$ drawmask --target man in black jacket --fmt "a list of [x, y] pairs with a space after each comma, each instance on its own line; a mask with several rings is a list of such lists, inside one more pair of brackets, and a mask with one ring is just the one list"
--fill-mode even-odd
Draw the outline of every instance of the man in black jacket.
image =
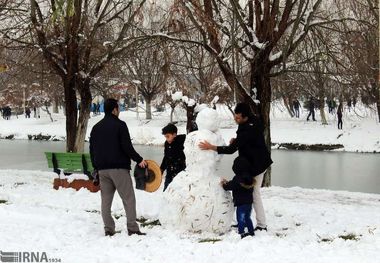
[[237, 137], [232, 139], [229, 146], [215, 146], [206, 141], [200, 143], [199, 146], [202, 150], [213, 150], [218, 152], [218, 154], [232, 154], [238, 150], [239, 155], [247, 159], [251, 163], [252, 169], [252, 174], [255, 178], [255, 183], [253, 195], [253, 204], [256, 215], [257, 226], [256, 226], [255, 230], [267, 230], [266, 219], [261, 197], [260, 190], [264, 174], [268, 167], [273, 163], [265, 143], [264, 135], [263, 134], [264, 128], [260, 120], [252, 115], [249, 105], [244, 103], [238, 103], [234, 111], [235, 122], [238, 124]]
[[116, 189], [122, 199], [127, 218], [127, 227], [129, 235], [135, 234], [142, 235], [146, 235], [140, 232], [139, 227], [136, 221], [136, 203], [134, 191], [130, 174], [131, 166], [131, 159], [138, 163], [140, 167], [145, 167], [146, 163], [140, 155], [135, 150], [131, 142], [129, 131], [125, 122], [121, 121], [118, 117], [120, 112], [117, 100], [113, 99], [107, 99], [104, 104], [105, 117], [94, 126], [91, 132], [90, 139], [90, 154], [93, 167], [99, 172], [99, 176], [101, 193], [101, 209], [105, 232], [105, 236], [111, 236], [115, 234], [115, 223], [111, 215], [111, 208], [114, 194]]
[[166, 169], [166, 175], [165, 180], [164, 187], [163, 191], [165, 191], [168, 186], [172, 181], [175, 176], [186, 168], [186, 158], [184, 152], [184, 143], [187, 136], [183, 134], [181, 135], [177, 135], [177, 127], [173, 124], [169, 124], [162, 129], [162, 133], [165, 137], [166, 141], [165, 140], [164, 157], [160, 166], [162, 174]]

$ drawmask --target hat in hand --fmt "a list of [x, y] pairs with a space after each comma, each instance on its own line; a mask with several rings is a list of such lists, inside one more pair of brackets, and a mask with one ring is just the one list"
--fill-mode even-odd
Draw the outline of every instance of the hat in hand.
[[151, 160], [146, 160], [147, 164], [147, 167], [143, 168], [142, 168], [137, 164], [135, 167], [134, 171], [134, 175], [136, 183], [136, 189], [144, 190], [148, 192], [153, 192], [157, 190], [160, 186], [162, 181], [162, 174], [159, 166], [155, 161]]

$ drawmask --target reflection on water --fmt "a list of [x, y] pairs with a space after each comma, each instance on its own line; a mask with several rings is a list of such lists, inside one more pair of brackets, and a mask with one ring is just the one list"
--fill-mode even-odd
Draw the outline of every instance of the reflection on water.
[[[285, 187], [298, 186], [308, 188], [313, 188], [354, 191], [374, 193], [380, 193], [380, 154], [333, 152], [316, 152], [306, 151], [272, 150], [272, 158], [274, 162], [272, 166], [272, 184]], [[52, 151], [59, 152], [65, 150], [65, 142], [47, 142], [16, 140], [12, 141], [6, 140], [0, 140], [0, 169], [16, 169], [49, 170], [43, 153], [46, 151]], [[163, 152], [163, 147], [153, 146], [135, 146], [136, 150], [146, 159], [151, 159], [161, 163]], [[227, 155], [222, 158], [218, 171], [218, 175], [228, 178], [232, 177], [232, 162], [236, 155], [229, 156]], [[88, 152], [88, 143], [85, 148]]]

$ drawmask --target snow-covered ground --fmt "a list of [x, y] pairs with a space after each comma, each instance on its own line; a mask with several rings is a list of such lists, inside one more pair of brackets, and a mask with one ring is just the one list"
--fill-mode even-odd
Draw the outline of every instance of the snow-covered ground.
[[[337, 124], [336, 115], [327, 114], [329, 125], [322, 125], [320, 121], [319, 111], [316, 111], [317, 122], [306, 121], [307, 112], [301, 108], [301, 119], [290, 118], [284, 107], [278, 101], [272, 104], [271, 125], [271, 134], [273, 143], [327, 144], [342, 144], [345, 151], [374, 152], [380, 152], [380, 125], [377, 120], [376, 113], [359, 105], [355, 109], [350, 112], [345, 108], [343, 130], [337, 130]], [[14, 139], [28, 139], [28, 135], [50, 135], [54, 138], [62, 140], [65, 136], [65, 118], [63, 114], [53, 114], [54, 123], [43, 113], [41, 119], [26, 119], [22, 116], [17, 119], [14, 116], [10, 121], [6, 121], [0, 118], [0, 138], [4, 138], [10, 135], [15, 135]], [[127, 122], [134, 144], [148, 144], [161, 145], [164, 141], [161, 130], [169, 121], [169, 108], [166, 112], [160, 113], [154, 113], [153, 120], [144, 120], [145, 114], [140, 112], [140, 120], [137, 120], [135, 112], [129, 111], [121, 113], [120, 118]], [[217, 105], [219, 116], [221, 123], [221, 132], [224, 139], [228, 142], [230, 138], [235, 136], [236, 126], [229, 111], [224, 107]], [[174, 121], [178, 121], [179, 131], [185, 133], [185, 127], [186, 115], [183, 110], [177, 109], [174, 117]], [[101, 119], [103, 115], [90, 118], [87, 134], [89, 134], [93, 125]]]
[[[263, 189], [263, 200], [266, 209], [269, 231], [241, 240], [239, 235], [233, 229], [224, 235], [181, 233], [165, 229], [161, 226], [141, 227], [148, 236], [127, 236], [124, 212], [120, 198], [116, 194], [112, 211], [114, 215], [121, 216], [116, 222], [117, 229], [123, 231], [111, 238], [104, 236], [102, 221], [100, 214], [100, 193], [91, 193], [86, 190], [61, 189], [57, 191], [52, 188], [53, 173], [48, 172], [30, 171], [0, 170], [0, 247], [2, 251], [13, 251], [46, 252], [49, 258], [59, 258], [64, 262], [77, 263], [89, 262], [176, 262], [213, 262], [218, 263], [229, 262], [302, 262], [351, 263], [380, 262], [380, 195], [332, 191], [274, 187]], [[136, 191], [138, 217], [143, 217], [151, 221], [156, 219], [160, 208], [161, 190], [154, 193]], [[214, 238], [214, 242], [201, 242]]]

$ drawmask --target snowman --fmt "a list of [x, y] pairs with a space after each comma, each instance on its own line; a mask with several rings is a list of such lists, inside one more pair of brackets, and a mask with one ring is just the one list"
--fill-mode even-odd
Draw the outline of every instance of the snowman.
[[199, 112], [196, 120], [199, 130], [188, 134], [185, 141], [184, 150], [186, 157], [186, 169], [177, 175], [163, 194], [163, 198], [159, 216], [159, 220], [165, 228], [187, 232], [193, 232], [197, 233], [206, 232], [221, 234], [229, 230], [233, 216], [234, 208], [231, 196], [229, 192], [224, 191], [220, 184], [220, 179], [216, 174], [216, 168], [219, 158], [217, 153], [213, 151], [203, 151], [198, 147], [199, 143], [205, 140], [215, 145], [224, 145], [224, 140], [220, 135], [218, 129], [218, 116], [216, 111], [209, 108], [205, 108]]

